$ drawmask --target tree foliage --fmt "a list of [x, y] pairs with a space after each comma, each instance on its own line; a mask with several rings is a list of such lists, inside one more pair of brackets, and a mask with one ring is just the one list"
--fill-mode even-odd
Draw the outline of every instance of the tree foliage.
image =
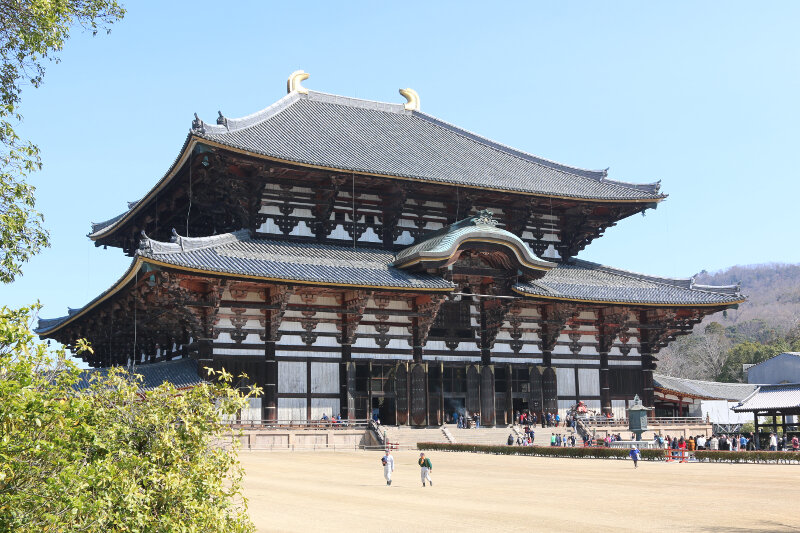
[[30, 173], [41, 168], [41, 158], [36, 145], [19, 137], [14, 127], [23, 119], [19, 108], [23, 89], [27, 86], [37, 87], [41, 85], [48, 61], [58, 62], [58, 56], [73, 28], [80, 27], [96, 34], [99, 30], [108, 30], [111, 24], [124, 16], [124, 8], [114, 0], [0, 0], [0, 282], [11, 282], [21, 273], [21, 265], [48, 244], [48, 235], [44, 228], [42, 215], [35, 210], [34, 188], [25, 181]]
[[4, 308], [0, 310], [0, 531], [38, 532], [61, 531], [109, 532], [253, 531], [241, 493], [242, 472], [225, 418], [245, 406], [248, 396], [230, 387], [232, 376], [222, 371], [214, 382], [179, 391], [169, 384], [141, 393], [137, 378], [120, 369], [94, 374], [85, 388], [76, 386], [87, 378], [67, 359], [63, 350], [50, 355], [45, 344], [36, 342], [27, 325], [31, 309], [11, 311]]

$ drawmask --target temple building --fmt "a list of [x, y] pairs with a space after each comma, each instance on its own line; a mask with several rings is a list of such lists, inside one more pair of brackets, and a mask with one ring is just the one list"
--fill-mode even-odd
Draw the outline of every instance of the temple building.
[[624, 417], [628, 401], [638, 394], [647, 406], [654, 406], [654, 371], [659, 350], [708, 315], [744, 302], [738, 286], [702, 286], [689, 279], [671, 279], [634, 273], [576, 258], [578, 253], [620, 220], [654, 207], [666, 198], [657, 184], [633, 184], [610, 179], [606, 170], [585, 170], [543, 159], [490, 140], [421, 112], [418, 94], [403, 88], [404, 103], [383, 103], [314, 92], [300, 84], [308, 75], [299, 70], [290, 76], [287, 95], [264, 110], [238, 120], [220, 115], [212, 125], [196, 117], [174, 163], [146, 194], [113, 219], [93, 225], [89, 238], [98, 246], [120, 248], [133, 262], [114, 285], [83, 307], [61, 318], [40, 320], [38, 333], [73, 348], [80, 337], [90, 341], [95, 351], [79, 355], [91, 366], [150, 365], [177, 359], [192, 359], [199, 370], [207, 366], [245, 374], [265, 391], [248, 416], [270, 420], [316, 419], [324, 414], [365, 419], [376, 408], [384, 424], [437, 425], [456, 412], [480, 413], [482, 425], [506, 424], [515, 410], [562, 412], [579, 400], [594, 409]]

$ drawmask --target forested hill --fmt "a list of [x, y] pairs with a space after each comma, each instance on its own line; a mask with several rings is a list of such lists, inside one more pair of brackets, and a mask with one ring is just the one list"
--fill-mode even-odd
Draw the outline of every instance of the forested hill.
[[749, 299], [737, 309], [709, 316], [700, 324], [695, 327], [693, 334], [679, 338], [659, 354], [659, 371], [679, 377], [725, 381], [741, 381], [745, 379], [742, 369], [743, 364], [758, 363], [783, 351], [800, 351], [800, 265], [780, 264], [769, 264], [738, 266], [711, 273], [704, 271], [695, 276], [695, 283], [705, 285], [728, 285], [740, 283], [742, 292]]
[[[800, 317], [800, 264], [771, 264], [735, 266], [722, 271], [711, 273], [704, 271], [695, 276], [695, 283], [707, 285], [726, 285], [741, 283], [742, 292], [749, 299], [736, 310], [728, 311], [725, 316], [715, 315], [711, 318], [727, 326], [737, 325], [744, 327], [746, 322], [753, 320], [762, 320], [770, 327], [783, 334], [788, 332], [796, 326]], [[746, 332], [742, 331], [743, 336], [750, 337]], [[748, 340], [760, 340], [755, 337]]]

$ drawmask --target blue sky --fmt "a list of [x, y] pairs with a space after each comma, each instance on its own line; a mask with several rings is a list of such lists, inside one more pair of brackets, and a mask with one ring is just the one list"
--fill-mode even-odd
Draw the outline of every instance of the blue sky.
[[671, 196], [658, 209], [622, 222], [580, 254], [582, 258], [651, 274], [682, 277], [739, 264], [800, 261], [796, 224], [798, 123], [800, 3], [676, 2], [567, 2], [482, 3], [206, 2], [129, 2], [127, 16], [107, 37], [75, 32], [57, 64], [50, 65], [42, 88], [24, 91], [22, 133], [41, 147], [45, 169], [32, 177], [53, 245], [25, 266], [22, 279], [2, 288], [2, 304], [18, 306], [40, 299], [45, 317], [64, 315], [67, 306], [79, 307], [111, 285], [131, 261], [118, 250], [95, 248], [86, 237], [90, 222], [105, 220], [125, 210], [127, 201], [138, 199], [164, 174], [180, 149], [195, 112], [212, 122], [220, 109], [228, 117], [246, 116], [283, 97], [288, 73], [301, 68], [312, 75], [303, 85], [315, 90], [374, 100], [403, 102], [397, 88], [412, 87], [420, 94], [423, 111], [498, 141], [567, 164], [589, 168], [609, 168], [611, 178], [635, 182], [662, 180], [662, 190]]

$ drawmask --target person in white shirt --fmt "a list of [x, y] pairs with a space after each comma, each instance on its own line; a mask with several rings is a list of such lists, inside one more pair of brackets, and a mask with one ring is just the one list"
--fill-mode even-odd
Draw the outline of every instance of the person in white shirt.
[[704, 436], [700, 435], [702, 436], [698, 436], [696, 443], [697, 449], [705, 449], [706, 444], [706, 440]]
[[390, 486], [392, 482], [392, 474], [394, 470], [394, 459], [389, 450], [387, 449], [384, 456], [381, 459], [384, 471], [384, 478], [385, 476], [387, 486]]
[[769, 450], [772, 451], [777, 451], [777, 436], [774, 432], [770, 434], [769, 445]]
[[709, 449], [712, 450], [718, 450], [719, 448], [719, 442], [716, 436], [712, 436], [712, 437], [709, 441]]

